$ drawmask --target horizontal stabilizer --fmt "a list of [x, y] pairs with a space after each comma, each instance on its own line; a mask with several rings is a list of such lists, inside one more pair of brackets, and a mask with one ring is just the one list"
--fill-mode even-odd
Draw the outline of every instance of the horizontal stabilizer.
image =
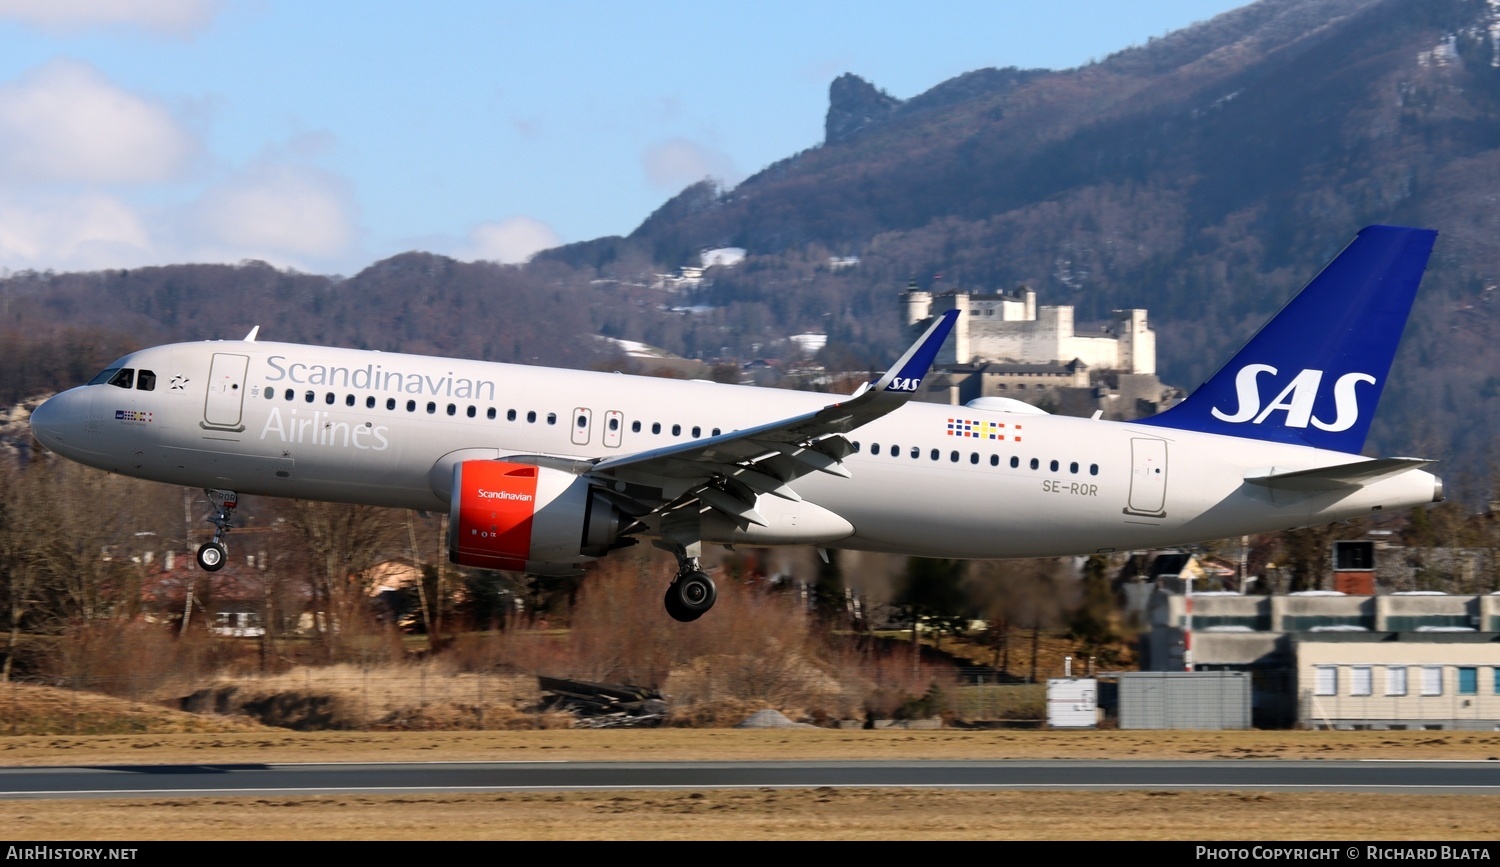
[[1279, 490], [1310, 492], [1334, 490], [1341, 488], [1358, 487], [1381, 479], [1432, 464], [1431, 460], [1415, 458], [1384, 458], [1305, 470], [1277, 471], [1273, 468], [1269, 473], [1245, 478], [1245, 482]]

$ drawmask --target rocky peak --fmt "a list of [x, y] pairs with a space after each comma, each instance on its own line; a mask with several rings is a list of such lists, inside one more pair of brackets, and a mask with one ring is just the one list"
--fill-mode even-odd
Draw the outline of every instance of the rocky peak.
[[845, 73], [834, 80], [830, 87], [830, 103], [825, 122], [825, 144], [833, 144], [844, 140], [862, 128], [881, 121], [901, 105], [901, 101], [878, 89], [862, 78], [851, 73]]

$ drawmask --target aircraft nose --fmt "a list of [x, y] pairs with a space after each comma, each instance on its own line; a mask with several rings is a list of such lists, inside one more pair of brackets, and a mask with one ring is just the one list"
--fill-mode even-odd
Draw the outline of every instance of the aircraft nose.
[[65, 431], [70, 414], [66, 406], [67, 400], [66, 393], [46, 400], [33, 411], [30, 417], [30, 427], [35, 438], [50, 450], [60, 453], [67, 437]]

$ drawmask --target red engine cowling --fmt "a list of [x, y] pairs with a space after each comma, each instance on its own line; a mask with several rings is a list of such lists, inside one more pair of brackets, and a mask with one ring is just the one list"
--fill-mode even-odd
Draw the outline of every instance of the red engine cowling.
[[481, 460], [461, 462], [454, 467], [448, 542], [450, 561], [480, 568], [549, 573], [574, 571], [579, 563], [603, 555], [619, 537], [621, 528], [630, 521], [590, 486], [587, 480], [566, 472], [525, 464]]

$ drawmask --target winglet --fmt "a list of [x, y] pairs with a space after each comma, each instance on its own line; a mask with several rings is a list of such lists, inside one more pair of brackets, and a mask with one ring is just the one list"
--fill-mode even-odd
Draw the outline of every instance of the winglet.
[[246, 342], [251, 343], [255, 342], [259, 330], [259, 326], [255, 325], [243, 340]]
[[931, 367], [939, 349], [953, 328], [960, 311], [955, 309], [943, 312], [928, 329], [881, 378], [862, 391], [890, 392], [908, 394], [917, 392]]

